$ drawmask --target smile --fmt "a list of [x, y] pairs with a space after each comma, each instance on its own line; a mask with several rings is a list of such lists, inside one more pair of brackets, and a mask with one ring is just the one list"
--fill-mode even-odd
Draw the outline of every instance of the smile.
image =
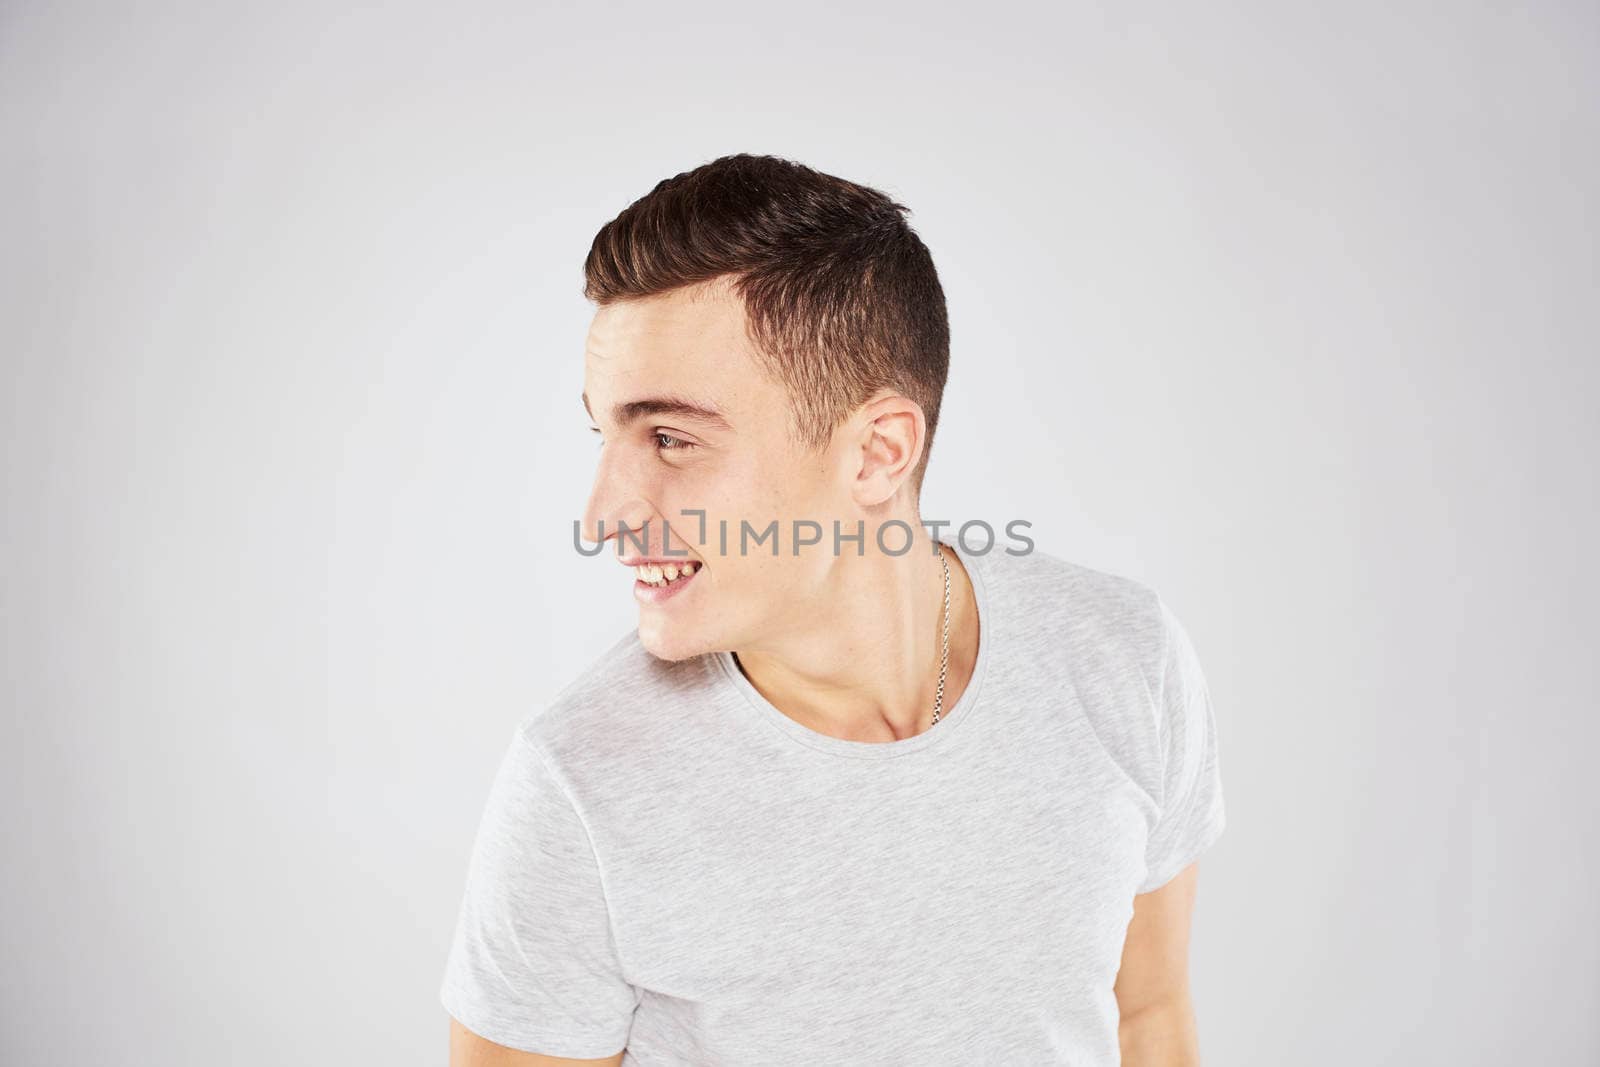
[[679, 562], [647, 563], [634, 566], [635, 580], [633, 589], [636, 600], [643, 604], [660, 605], [681, 595], [702, 568], [692, 560]]
[[672, 564], [660, 565], [642, 565], [634, 568], [638, 581], [653, 586], [663, 586], [689, 578], [696, 572], [695, 564], [689, 560], [679, 565]]

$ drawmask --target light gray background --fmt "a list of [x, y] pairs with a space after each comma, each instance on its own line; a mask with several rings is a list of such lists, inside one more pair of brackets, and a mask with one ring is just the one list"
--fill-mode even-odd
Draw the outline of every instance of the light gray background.
[[1231, 829], [1203, 864], [1192, 972], [1208, 1065], [1595, 1064], [1600, 1057], [1596, 745], [1596, 211], [1600, 25], [1592, 5], [1173, 5], [1169, 7], [615, 5], [587, 12], [413, 4], [334, 15], [316, 5], [79, 7], [10, 2], [0, 9], [0, 339], [4, 353], [4, 740], [0, 744], [0, 1059], [12, 1064], [439, 1064], [446, 1020], [434, 999], [480, 805], [513, 725], [633, 622], [626, 575], [568, 547], [595, 461], [581, 405], [581, 260], [597, 227], [660, 179], [730, 151], [774, 152], [887, 190], [907, 203], [941, 270], [952, 314], [954, 365], [926, 492], [928, 517], [1032, 520], [1040, 548], [1154, 585], [1186, 622], [1209, 673], [1218, 718]]

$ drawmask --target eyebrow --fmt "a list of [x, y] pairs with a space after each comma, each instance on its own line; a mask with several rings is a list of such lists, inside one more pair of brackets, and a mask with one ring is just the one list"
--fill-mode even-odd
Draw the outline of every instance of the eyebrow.
[[[671, 394], [642, 398], [615, 404], [612, 409], [613, 419], [618, 425], [626, 426], [639, 419], [651, 416], [666, 415], [693, 419], [724, 430], [733, 429], [726, 418], [714, 407], [693, 401], [681, 396]], [[591, 419], [595, 418], [584, 391], [583, 404]]]

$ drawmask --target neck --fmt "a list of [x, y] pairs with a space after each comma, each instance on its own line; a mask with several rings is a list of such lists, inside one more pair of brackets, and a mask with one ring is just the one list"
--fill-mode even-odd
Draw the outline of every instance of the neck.
[[944, 572], [938, 555], [942, 551], [950, 574], [949, 656], [940, 721], [944, 720], [960, 698], [975, 666], [980, 624], [969, 576], [953, 549], [939, 548], [917, 524], [918, 537], [904, 555], [841, 555], [833, 559], [821, 583], [792, 611], [786, 612], [784, 626], [759, 644], [736, 650], [737, 662], [753, 686], [780, 711], [818, 733], [849, 740], [886, 743], [916, 735], [931, 727], [939, 677], [944, 613]]

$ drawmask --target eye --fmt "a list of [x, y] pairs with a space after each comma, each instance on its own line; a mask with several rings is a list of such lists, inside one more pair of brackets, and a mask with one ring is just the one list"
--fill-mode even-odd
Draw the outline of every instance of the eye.
[[658, 431], [653, 435], [658, 443], [658, 451], [677, 450], [685, 450], [696, 447], [690, 443], [667, 433]]

